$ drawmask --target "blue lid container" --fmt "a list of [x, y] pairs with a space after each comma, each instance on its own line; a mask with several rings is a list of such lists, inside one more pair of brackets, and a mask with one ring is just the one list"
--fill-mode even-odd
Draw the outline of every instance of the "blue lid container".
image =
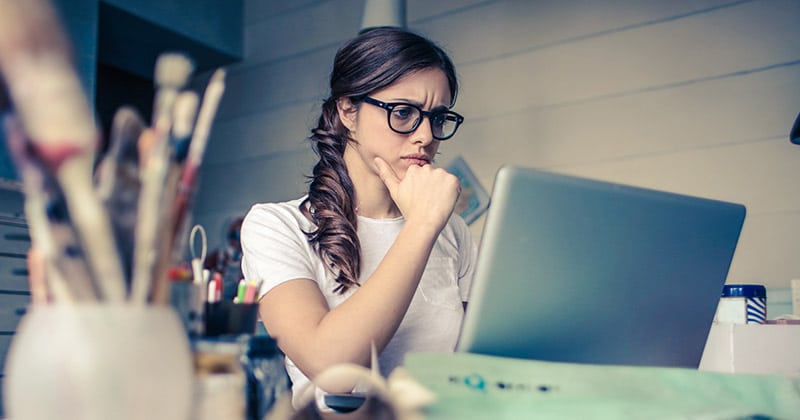
[[756, 297], [767, 298], [766, 289], [763, 285], [749, 284], [732, 284], [723, 286], [722, 296], [723, 298], [728, 297], [741, 297], [752, 298]]

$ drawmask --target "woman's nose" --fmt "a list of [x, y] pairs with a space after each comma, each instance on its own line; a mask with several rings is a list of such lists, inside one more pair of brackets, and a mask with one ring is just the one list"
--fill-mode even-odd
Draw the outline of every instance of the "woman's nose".
[[423, 116], [421, 121], [419, 125], [415, 131], [411, 133], [413, 143], [418, 144], [428, 145], [434, 141], [430, 119], [428, 116]]

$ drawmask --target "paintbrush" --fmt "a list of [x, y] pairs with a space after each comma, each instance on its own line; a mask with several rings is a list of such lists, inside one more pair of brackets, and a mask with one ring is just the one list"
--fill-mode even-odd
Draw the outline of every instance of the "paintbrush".
[[68, 42], [50, 5], [43, 0], [0, 1], [0, 68], [7, 83], [9, 92], [25, 131], [30, 139], [35, 153], [47, 170], [52, 171], [63, 192], [68, 210], [93, 277], [104, 298], [110, 301], [123, 301], [125, 295], [122, 271], [110, 221], [93, 189], [91, 172], [94, 153], [98, 138], [98, 133], [90, 106], [69, 54]]
[[134, 108], [124, 105], [115, 113], [111, 128], [108, 151], [98, 165], [95, 175], [96, 181], [96, 190], [110, 216], [116, 241], [119, 247], [121, 261], [125, 276], [126, 284], [130, 287], [133, 266], [134, 240], [138, 201], [140, 191], [138, 141], [145, 127], [145, 122]]
[[194, 129], [195, 119], [197, 115], [199, 100], [198, 95], [194, 92], [190, 91], [180, 92], [176, 99], [174, 110], [174, 121], [171, 132], [170, 143], [172, 154], [171, 162], [181, 164], [185, 161], [188, 154], [190, 143]]
[[[35, 286], [37, 290], [46, 289], [45, 295], [50, 295], [55, 302], [62, 303], [94, 301], [98, 298], [90, 272], [83, 255], [77, 235], [70, 223], [68, 210], [61, 190], [56, 181], [33, 153], [20, 124], [13, 116], [9, 115], [4, 118], [4, 125], [8, 149], [22, 179], [25, 196], [24, 209], [33, 246], [40, 257], [40, 262], [44, 264], [44, 285], [32, 285], [32, 292]], [[31, 278], [32, 282], [42, 280]]]
[[158, 120], [164, 118], [171, 119], [173, 111], [173, 105], [181, 89], [185, 86], [194, 70], [194, 65], [191, 59], [184, 54], [175, 52], [162, 53], [157, 59], [154, 72], [154, 81], [157, 87], [153, 108], [152, 123], [154, 127], [158, 127]]
[[154, 283], [154, 287], [151, 291], [151, 299], [155, 302], [166, 302], [169, 298], [169, 282], [160, 277], [165, 276], [169, 268], [179, 263], [184, 253], [173, 253], [173, 238], [174, 224], [173, 204], [177, 195], [178, 185], [182, 169], [181, 156], [185, 156], [192, 134], [198, 102], [197, 96], [194, 92], [188, 91], [179, 93], [175, 101], [173, 116], [173, 122], [169, 140], [171, 155], [164, 184], [163, 196], [160, 202], [160, 215], [159, 220], [163, 228], [159, 229], [159, 236], [158, 243], [162, 246], [155, 269], [155, 279], [161, 279]]
[[162, 273], [157, 271], [160, 252], [171, 252], [159, 243], [159, 230], [168, 226], [171, 221], [162, 219], [160, 208], [169, 169], [170, 152], [169, 143], [169, 133], [172, 126], [173, 106], [179, 91], [187, 81], [193, 69], [191, 61], [182, 54], [171, 53], [161, 55], [156, 64], [155, 74], [157, 90], [154, 103], [152, 143], [141, 157], [141, 177], [142, 187], [139, 199], [135, 238], [134, 263], [132, 286], [130, 297], [130, 302], [144, 304], [154, 288], [154, 283], [161, 282], [160, 277], [166, 278], [166, 272]]
[[205, 91], [190, 144], [188, 154], [184, 164], [174, 205], [173, 230], [173, 253], [185, 249], [186, 243], [185, 231], [189, 223], [188, 215], [194, 199], [194, 194], [199, 176], [198, 172], [203, 159], [212, 123], [225, 88], [225, 69], [218, 69], [213, 74]]

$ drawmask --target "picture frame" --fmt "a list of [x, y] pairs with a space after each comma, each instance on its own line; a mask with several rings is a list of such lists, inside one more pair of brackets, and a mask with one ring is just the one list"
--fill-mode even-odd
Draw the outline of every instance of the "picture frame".
[[444, 168], [449, 172], [456, 176], [459, 180], [461, 185], [461, 192], [454, 211], [460, 215], [465, 220], [467, 224], [471, 224], [476, 220], [488, 209], [490, 202], [490, 196], [474, 174], [465, 160], [461, 156], [457, 156]]

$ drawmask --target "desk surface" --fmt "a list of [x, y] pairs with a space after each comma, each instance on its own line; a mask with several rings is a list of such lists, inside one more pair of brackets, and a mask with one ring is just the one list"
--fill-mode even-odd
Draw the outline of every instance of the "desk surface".
[[756, 415], [778, 418], [796, 418], [800, 410], [800, 379], [781, 375], [735, 375], [692, 369], [587, 365], [501, 358], [469, 354], [432, 354], [419, 353], [407, 355], [405, 366], [411, 376], [437, 395], [437, 400], [427, 411], [429, 419], [481, 419], [497, 417], [522, 418], [535, 412], [538, 418], [694, 418], [698, 417], [721, 418], [749, 418]]

